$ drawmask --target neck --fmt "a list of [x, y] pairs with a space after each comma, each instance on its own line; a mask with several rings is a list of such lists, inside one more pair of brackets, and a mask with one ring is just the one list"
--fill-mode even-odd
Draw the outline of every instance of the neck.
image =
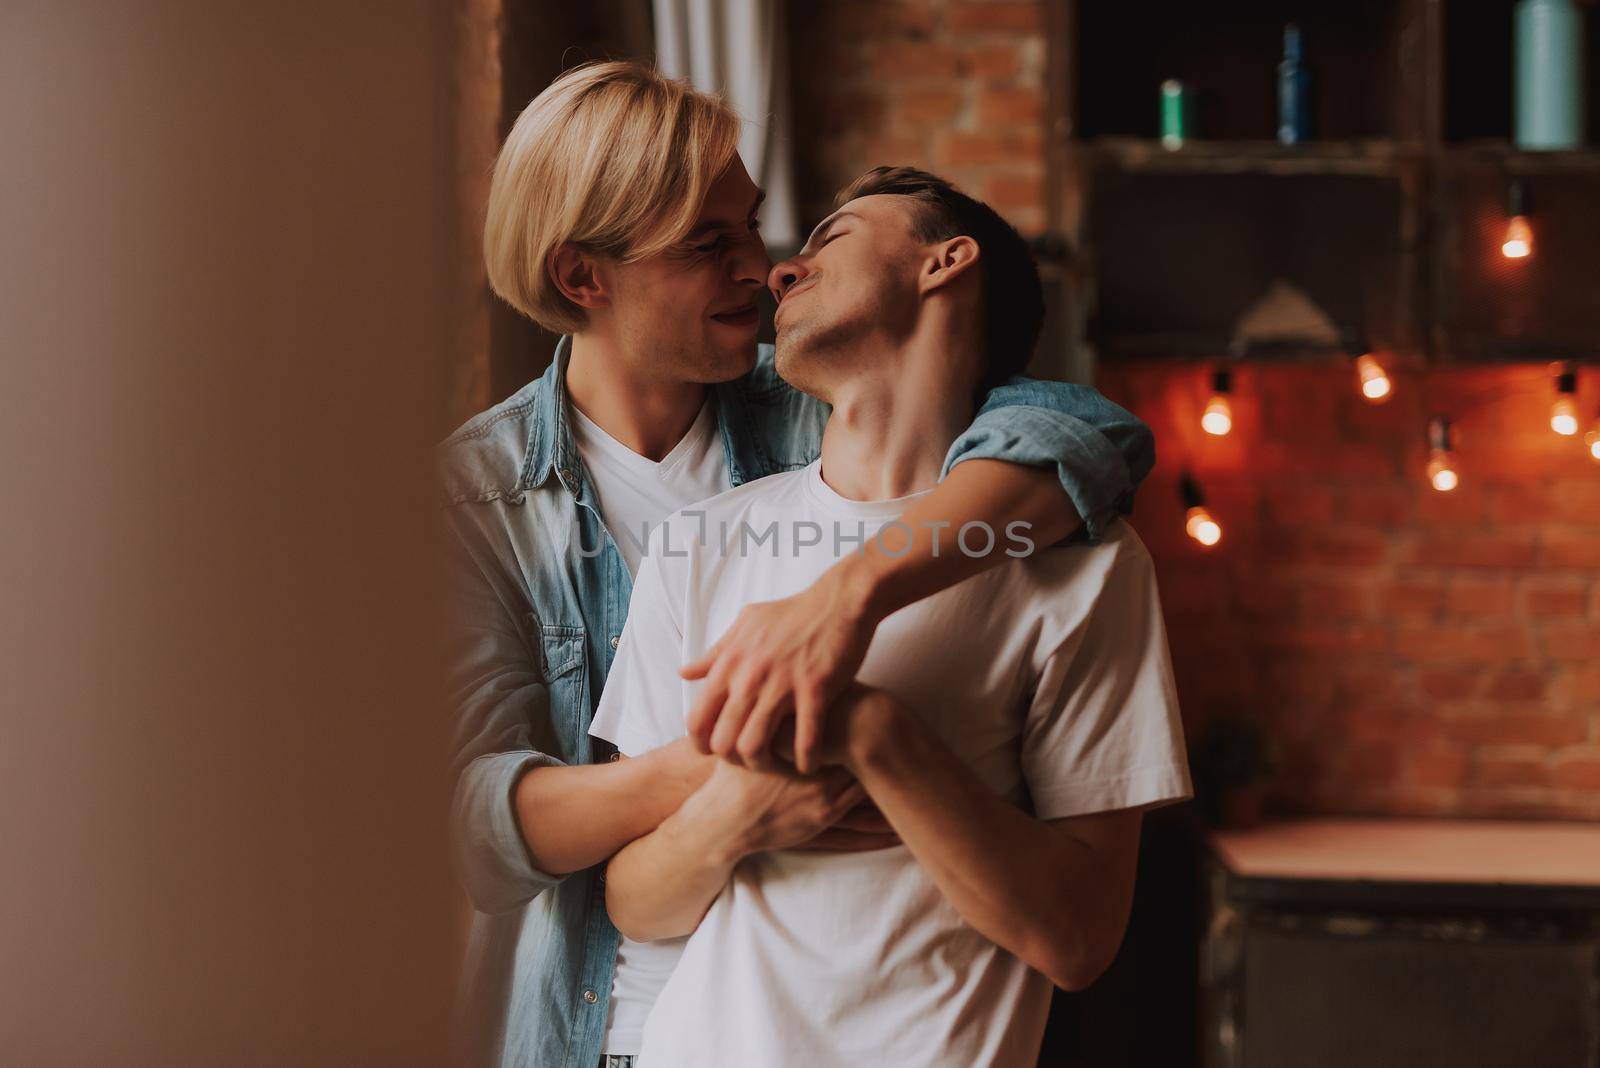
[[872, 369], [853, 375], [832, 392], [833, 412], [825, 429], [822, 445], [822, 468], [827, 484], [843, 497], [856, 500], [880, 500], [901, 497], [935, 487], [950, 444], [973, 419], [970, 345], [942, 323], [927, 323], [899, 345], [892, 359], [868, 351], [849, 356], [847, 365]]
[[663, 459], [689, 430], [704, 403], [707, 389], [703, 384], [651, 378], [638, 372], [647, 360], [608, 337], [588, 332], [572, 336], [565, 385], [572, 404], [618, 441], [643, 457], [656, 461]]

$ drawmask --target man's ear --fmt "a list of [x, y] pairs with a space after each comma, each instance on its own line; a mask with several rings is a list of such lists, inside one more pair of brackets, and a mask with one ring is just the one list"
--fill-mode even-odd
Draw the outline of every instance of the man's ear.
[[978, 243], [970, 236], [962, 235], [941, 242], [934, 246], [920, 276], [920, 291], [925, 294], [939, 288], [949, 285], [975, 267], [979, 259], [980, 252]]
[[564, 242], [548, 254], [547, 269], [554, 285], [560, 293], [575, 305], [588, 309], [598, 308], [609, 304], [609, 294], [599, 259], [593, 252], [570, 242]]

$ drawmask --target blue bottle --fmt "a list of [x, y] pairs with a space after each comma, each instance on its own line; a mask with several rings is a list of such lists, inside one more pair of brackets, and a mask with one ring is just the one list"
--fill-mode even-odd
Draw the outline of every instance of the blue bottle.
[[1310, 76], [1302, 61], [1302, 47], [1299, 27], [1291, 22], [1284, 29], [1284, 56], [1278, 67], [1278, 140], [1284, 144], [1295, 144], [1310, 140]]

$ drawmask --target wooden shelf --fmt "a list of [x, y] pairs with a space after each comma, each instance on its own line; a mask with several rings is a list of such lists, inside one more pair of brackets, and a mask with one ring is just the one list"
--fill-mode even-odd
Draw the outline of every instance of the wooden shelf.
[[1439, 152], [1439, 163], [1442, 169], [1476, 170], [1501, 170], [1508, 174], [1532, 176], [1547, 175], [1600, 175], [1600, 149], [1590, 148], [1562, 151], [1533, 151], [1517, 149], [1509, 143], [1498, 141], [1475, 141], [1446, 146]]
[[1396, 176], [1406, 161], [1421, 157], [1420, 149], [1404, 148], [1389, 140], [1323, 141], [1288, 146], [1274, 141], [1189, 141], [1172, 150], [1157, 141], [1137, 138], [1108, 137], [1072, 144], [1068, 150], [1094, 165], [1143, 174], [1248, 174], [1298, 176]]
[[[1183, 361], [1229, 359], [1235, 356], [1231, 338], [1224, 333], [1208, 331], [1140, 331], [1121, 330], [1113, 332], [1094, 332], [1091, 337], [1104, 356]], [[1244, 359], [1321, 364], [1350, 359], [1352, 354], [1347, 346], [1307, 343], [1254, 344], [1242, 354]]]

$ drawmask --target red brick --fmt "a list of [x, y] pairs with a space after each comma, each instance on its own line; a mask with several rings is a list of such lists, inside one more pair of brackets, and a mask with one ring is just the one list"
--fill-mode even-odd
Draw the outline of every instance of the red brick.
[[1418, 672], [1418, 685], [1424, 695], [1429, 698], [1441, 701], [1454, 701], [1476, 696], [1483, 685], [1483, 670], [1475, 665], [1470, 665], [1452, 668], [1425, 668]]
[[1304, 652], [1330, 652], [1370, 653], [1387, 650], [1388, 636], [1384, 628], [1370, 624], [1355, 622], [1333, 622], [1297, 621], [1293, 622], [1280, 622], [1262, 629], [1257, 638], [1261, 646], [1268, 649]]
[[1577, 704], [1589, 704], [1600, 703], [1600, 661], [1565, 667], [1556, 672], [1550, 687], [1550, 699]]
[[1042, 25], [1041, 4], [1027, 0], [958, 0], [949, 6], [946, 13], [946, 27], [952, 35], [1004, 34], [1031, 35], [1040, 32]]
[[994, 175], [984, 184], [984, 198], [998, 211], [1009, 218], [1017, 209], [1039, 206], [1043, 201], [1043, 182], [1042, 175], [1035, 174]]
[[1289, 563], [1351, 565], [1374, 565], [1382, 562], [1388, 555], [1389, 539], [1380, 532], [1365, 528], [1339, 527], [1318, 527], [1283, 531], [1270, 539], [1269, 550], [1274, 561]]
[[973, 132], [951, 131], [939, 141], [938, 156], [945, 166], [1012, 164], [1039, 164], [1042, 160], [1042, 137], [1038, 130], [1010, 130]]
[[1459, 745], [1441, 743], [1407, 751], [1404, 762], [1404, 778], [1415, 786], [1449, 789], [1459, 788], [1465, 780], [1468, 766], [1467, 750]]
[[1545, 529], [1541, 536], [1541, 561], [1548, 566], [1592, 569], [1600, 569], [1600, 531], [1561, 529]]
[[1302, 582], [1298, 589], [1299, 614], [1305, 618], [1348, 619], [1369, 619], [1374, 616], [1377, 600], [1376, 585], [1360, 574], [1340, 579], [1309, 579]]
[[1344, 490], [1339, 508], [1340, 518], [1346, 523], [1386, 527], [1394, 527], [1408, 521], [1420, 490], [1415, 487], [1370, 486], [1351, 486]]
[[1420, 523], [1471, 529], [1481, 524], [1487, 511], [1485, 497], [1481, 490], [1473, 486], [1469, 479], [1463, 476], [1462, 485], [1453, 491], [1445, 492], [1436, 491], [1423, 484], [1416, 500], [1416, 518]]
[[1587, 477], [1581, 480], [1567, 479], [1544, 483], [1546, 489], [1545, 506], [1539, 513], [1523, 514], [1520, 519], [1514, 515], [1507, 518], [1507, 522], [1551, 521], [1593, 526], [1600, 525], [1600, 479], [1596, 479], [1586, 470]]
[[1042, 91], [1033, 87], [1007, 88], [992, 87], [983, 89], [979, 96], [979, 118], [982, 123], [1002, 125], [1031, 125], [1041, 122], [1044, 101]]
[[890, 104], [891, 111], [904, 122], [929, 125], [947, 123], [955, 119], [964, 102], [963, 93], [958, 89], [943, 85], [907, 87], [899, 90], [893, 94]]
[[1591, 748], [1558, 754], [1553, 763], [1550, 776], [1552, 785], [1564, 789], [1600, 792], [1600, 749]]
[[1600, 624], [1590, 625], [1560, 621], [1549, 621], [1540, 626], [1540, 642], [1546, 656], [1558, 660], [1594, 661], [1600, 658]]
[[[1045, 229], [1045, 212], [1042, 203], [1015, 206], [1006, 210], [1002, 213], [1006, 219], [1020, 234], [1026, 238], [1042, 234]], [[1237, 550], [1240, 544], [1237, 538], [1230, 542], [1232, 549]]]
[[1324, 526], [1335, 521], [1338, 516], [1335, 506], [1335, 493], [1329, 485], [1308, 485], [1296, 487], [1277, 487], [1264, 496], [1266, 519], [1268, 523], [1287, 527], [1311, 525]]
[[1447, 589], [1445, 600], [1445, 611], [1454, 615], [1479, 616], [1506, 616], [1511, 613], [1513, 598], [1513, 584], [1510, 577], [1463, 574], [1452, 578]]
[[1532, 566], [1536, 557], [1536, 536], [1532, 533], [1480, 532], [1472, 531], [1434, 531], [1419, 537], [1413, 546], [1409, 558], [1411, 563], [1430, 566], [1463, 567], [1525, 568]]
[[1022, 57], [1018, 43], [1007, 41], [991, 41], [971, 47], [962, 53], [960, 61], [960, 70], [970, 77], [1000, 79], [1013, 77], [1021, 71]]
[[1368, 667], [1357, 664], [1341, 666], [1337, 678], [1337, 690], [1339, 699], [1342, 703], [1354, 705], [1370, 702], [1396, 702], [1401, 694], [1400, 673], [1390, 666]]
[[1542, 787], [1548, 785], [1550, 780], [1549, 771], [1542, 756], [1495, 756], [1479, 751], [1474, 757], [1468, 781], [1470, 785], [1480, 787]]
[[1510, 668], [1499, 673], [1490, 680], [1486, 693], [1487, 697], [1494, 700], [1538, 700], [1544, 698], [1549, 684], [1549, 674], [1524, 668]]
[[916, 37], [929, 35], [934, 29], [935, 10], [930, 4], [897, 2], [893, 0], [872, 0], [872, 2], [831, 5], [826, 9], [829, 16], [829, 29], [837, 31], [827, 38], [831, 41], [853, 38], [859, 35], [874, 37], [891, 35]]
[[1363, 742], [1352, 742], [1346, 749], [1339, 763], [1345, 783], [1364, 786], [1393, 783], [1398, 777], [1401, 764], [1399, 751], [1393, 744], [1386, 742]]
[[1320, 660], [1301, 658], [1275, 658], [1267, 663], [1263, 671], [1263, 684], [1266, 690], [1279, 696], [1281, 700], [1301, 705], [1322, 705], [1331, 701], [1334, 691], [1334, 673], [1329, 665]]
[[1560, 616], [1565, 617], [1580, 617], [1587, 614], [1591, 582], [1583, 578], [1530, 577], [1523, 580], [1520, 589], [1522, 610], [1526, 615], [1538, 617]]
[[1342, 704], [1337, 713], [1337, 724], [1342, 735], [1357, 740], [1398, 742], [1424, 744], [1436, 742], [1442, 734], [1438, 721], [1430, 716], [1421, 715], [1400, 704], [1378, 700], [1358, 701], [1348, 704]]
[[1450, 717], [1443, 722], [1446, 735], [1463, 742], [1493, 745], [1529, 745], [1560, 746], [1573, 745], [1586, 740], [1588, 725], [1585, 715], [1569, 713], [1551, 713], [1537, 708], [1520, 710], [1503, 707], [1491, 711]]
[[1437, 576], [1407, 575], [1396, 579], [1379, 589], [1379, 600], [1382, 611], [1391, 616], [1411, 616], [1434, 617], [1442, 611], [1444, 600], [1444, 581]]
[[1395, 627], [1394, 650], [1402, 656], [1436, 659], [1498, 660], [1530, 658], [1533, 652], [1532, 637], [1526, 627], [1500, 622], [1426, 624], [1410, 621], [1402, 621]]
[[869, 49], [868, 62], [870, 71], [880, 79], [894, 80], [928, 78], [949, 79], [956, 73], [962, 58], [961, 54], [954, 46], [936, 41], [918, 40], [893, 40], [879, 43]]
[[1201, 571], [1197, 569], [1187, 569], [1183, 572], [1170, 573], [1159, 580], [1160, 599], [1164, 612], [1169, 617], [1200, 616], [1213, 617], [1225, 611], [1229, 598], [1228, 585], [1220, 572]]

